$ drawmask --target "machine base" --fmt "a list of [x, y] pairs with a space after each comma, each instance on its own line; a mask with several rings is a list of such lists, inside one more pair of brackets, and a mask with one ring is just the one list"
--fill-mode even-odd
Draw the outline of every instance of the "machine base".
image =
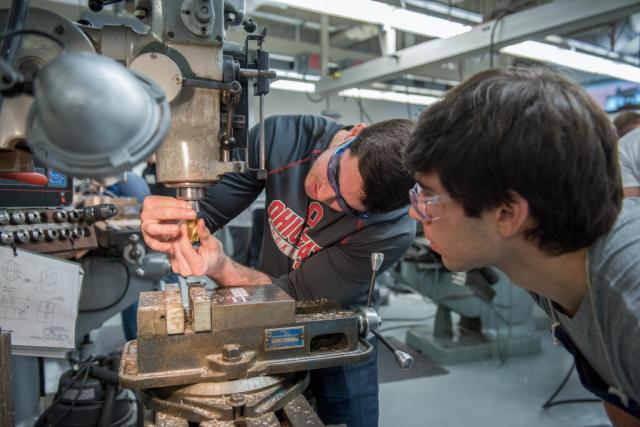
[[462, 334], [451, 337], [435, 337], [431, 328], [426, 326], [420, 326], [409, 329], [406, 335], [406, 343], [440, 364], [447, 365], [472, 362], [489, 359], [495, 356], [518, 356], [534, 354], [541, 351], [541, 345], [539, 337], [529, 332], [523, 334], [518, 332], [518, 328], [514, 327], [508, 339], [506, 331], [503, 335], [489, 338]]

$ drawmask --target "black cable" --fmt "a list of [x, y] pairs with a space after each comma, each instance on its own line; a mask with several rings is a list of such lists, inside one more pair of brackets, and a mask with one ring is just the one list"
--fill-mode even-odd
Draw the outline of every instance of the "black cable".
[[374, 123], [370, 116], [365, 109], [362, 103], [362, 101], [360, 97], [356, 97], [358, 98], [354, 98], [354, 99], [357, 104], [359, 108], [360, 114], [360, 120], [361, 122], [365, 122], [364, 118], [370, 123]]
[[[21, 0], [12, 0], [9, 12], [7, 23], [3, 31], [13, 31], [25, 29], [24, 27], [28, 13], [29, 1]], [[21, 44], [21, 37], [16, 37], [5, 41], [0, 48], [0, 55], [11, 67], [14, 63]]]
[[125, 297], [127, 293], [130, 286], [130, 274], [129, 270], [125, 264], [121, 262], [117, 261], [112, 264], [120, 264], [124, 268], [126, 275], [126, 282], [125, 287], [121, 295], [112, 303], [106, 306], [101, 308], [83, 309], [79, 310], [79, 313], [90, 313], [104, 311], [114, 307], [118, 305]]
[[72, 403], [60, 417], [56, 421], [51, 423], [51, 427], [54, 427], [66, 418], [71, 412], [75, 406], [79, 399], [80, 395], [81, 395], [87, 380], [89, 376], [89, 368], [87, 367], [81, 384]]
[[142, 401], [142, 395], [139, 391], [135, 390], [132, 390], [133, 394], [134, 394], [137, 407], [137, 413], [136, 415], [137, 419], [136, 423], [136, 427], [144, 427], [145, 414], [144, 412], [145, 410], [144, 405]]
[[117, 383], [107, 382], [106, 385], [106, 391], [104, 400], [103, 405], [100, 412], [98, 427], [108, 427], [111, 425], [112, 413], [115, 401], [117, 388], [118, 387]]
[[512, 12], [509, 10], [501, 10], [497, 15], [492, 26], [490, 38], [490, 43], [489, 47], [490, 51], [490, 67], [488, 68], [493, 68], [494, 64], [494, 57], [495, 53], [494, 49], [495, 37], [495, 32], [497, 27], [504, 17]]
[[[81, 373], [86, 369], [88, 370], [88, 365], [85, 363], [89, 360], [93, 360], [91, 356], [84, 361], [78, 366], [78, 370], [71, 378], [71, 382], [59, 392], [57, 393], [56, 397], [52, 402], [48, 408], [41, 414], [34, 425], [34, 427], [41, 427], [45, 426], [46, 419], [49, 414], [55, 407], [60, 400], [64, 395], [68, 389], [74, 385], [76, 381], [80, 378]], [[70, 364], [77, 364], [73, 359], [69, 359]]]
[[306, 96], [308, 100], [314, 103], [319, 103], [324, 101], [325, 99], [325, 95], [322, 95], [318, 98], [313, 98], [310, 93], [311, 92], [305, 92]]
[[409, 95], [410, 95], [408, 83], [407, 85], [405, 81], [405, 91], [407, 96], [406, 100], [406, 104], [408, 119], [411, 120], [412, 120], [413, 117], [412, 110], [409, 100]]
[[24, 29], [18, 30], [8, 31], [0, 34], [0, 40], [8, 37], [12, 37], [17, 35], [28, 34], [37, 35], [49, 39], [53, 41], [63, 50], [65, 50], [65, 46], [63, 42], [59, 39], [43, 31], [30, 29]]
[[545, 402], [542, 406], [543, 409], [547, 409], [554, 406], [563, 404], [584, 403], [589, 403], [600, 402], [600, 399], [587, 398], [583, 399], [571, 399], [559, 400], [554, 402], [553, 400], [561, 391], [564, 387], [568, 381], [575, 368], [575, 362], [574, 362], [565, 377], [560, 384], [549, 398]]
[[[48, 408], [43, 412], [34, 425], [34, 427], [40, 427], [45, 425], [47, 416], [53, 410], [69, 389], [73, 386], [83, 373], [85, 374], [85, 378], [82, 383], [81, 388], [76, 395], [76, 400], [78, 399], [82, 388], [83, 388], [89, 371], [89, 366], [94, 360], [92, 355], [78, 367], [78, 371], [72, 376], [72, 381], [61, 391], [57, 395], [57, 396]], [[50, 424], [54, 426], [67, 416], [71, 409], [69, 409], [54, 423]]]

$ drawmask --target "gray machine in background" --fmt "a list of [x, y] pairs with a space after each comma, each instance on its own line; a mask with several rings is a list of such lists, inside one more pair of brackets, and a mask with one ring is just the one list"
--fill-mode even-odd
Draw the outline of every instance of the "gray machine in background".
[[[406, 340], [407, 344], [442, 364], [464, 363], [496, 357], [504, 360], [509, 356], [534, 354], [541, 351], [540, 338], [536, 335], [533, 313], [533, 301], [526, 291], [512, 284], [503, 273], [495, 269], [474, 270], [467, 273], [456, 273], [446, 270], [435, 253], [431, 252], [425, 239], [417, 239], [416, 244], [420, 249], [415, 257], [401, 261], [398, 279], [438, 305], [434, 324], [414, 327], [407, 331]], [[456, 324], [453, 320], [453, 313], [459, 314], [461, 320]]]

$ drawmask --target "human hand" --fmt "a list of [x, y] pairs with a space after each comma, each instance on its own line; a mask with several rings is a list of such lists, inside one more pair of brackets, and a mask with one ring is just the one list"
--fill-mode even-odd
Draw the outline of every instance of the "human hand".
[[196, 213], [189, 202], [170, 197], [162, 196], [149, 196], [144, 199], [141, 215], [141, 229], [145, 242], [151, 249], [166, 253], [172, 253], [172, 242], [180, 240], [182, 232], [186, 237], [188, 235], [185, 230], [183, 233], [180, 223], [182, 221], [196, 218]]
[[200, 241], [199, 247], [194, 248], [188, 237], [187, 227], [184, 223], [179, 225], [180, 231], [180, 237], [174, 240], [170, 243], [171, 249], [169, 258], [174, 272], [183, 276], [194, 276], [209, 275], [215, 279], [215, 273], [219, 271], [228, 259], [224, 253], [221, 242], [210, 234], [205, 225], [204, 220], [199, 219], [196, 228]]

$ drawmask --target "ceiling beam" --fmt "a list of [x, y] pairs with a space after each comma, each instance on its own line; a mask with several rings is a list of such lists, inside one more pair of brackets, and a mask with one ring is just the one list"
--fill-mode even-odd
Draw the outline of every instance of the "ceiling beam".
[[[393, 56], [379, 57], [343, 71], [340, 79], [325, 77], [316, 84], [316, 91], [321, 93], [338, 91], [343, 89], [362, 86], [370, 82], [385, 80], [401, 74], [411, 72], [426, 65], [456, 60], [466, 56], [487, 52], [490, 47], [491, 31], [495, 21], [490, 21], [479, 25], [467, 32], [450, 38], [427, 41], [399, 51]], [[501, 47], [536, 37], [557, 33], [567, 33], [592, 26], [598, 25], [628, 16], [640, 10], [640, 3], [636, 0], [560, 0], [512, 14], [505, 17], [497, 23], [493, 46], [496, 51]]]

